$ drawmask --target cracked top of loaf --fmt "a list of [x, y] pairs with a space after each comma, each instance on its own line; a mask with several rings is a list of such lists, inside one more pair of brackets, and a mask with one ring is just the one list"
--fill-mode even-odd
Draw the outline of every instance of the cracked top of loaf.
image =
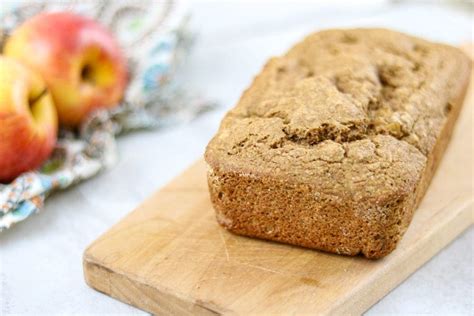
[[438, 44], [384, 29], [354, 29], [350, 30], [329, 30], [313, 34], [295, 46], [284, 56], [271, 59], [242, 96], [237, 105], [224, 118], [218, 132], [206, 149], [206, 159], [211, 167], [252, 176], [266, 176], [290, 183], [306, 183], [322, 192], [343, 198], [350, 197], [356, 200], [407, 193], [413, 190], [417, 183], [455, 101], [464, 88], [458, 74], [467, 75], [469, 60], [460, 50], [446, 45]]

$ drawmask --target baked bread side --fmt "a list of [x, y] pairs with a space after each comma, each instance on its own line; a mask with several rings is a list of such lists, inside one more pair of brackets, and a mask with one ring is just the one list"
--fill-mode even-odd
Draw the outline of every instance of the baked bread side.
[[425, 192], [449, 139], [468, 85], [471, 63], [459, 49], [383, 29], [354, 29], [350, 30], [330, 30], [312, 34], [282, 57], [271, 59], [242, 96], [236, 107], [225, 116], [218, 132], [207, 147], [205, 157], [209, 167], [208, 178], [210, 194], [220, 224], [235, 233], [349, 255], [363, 254], [369, 258], [380, 258], [391, 252], [409, 225], [415, 209]]

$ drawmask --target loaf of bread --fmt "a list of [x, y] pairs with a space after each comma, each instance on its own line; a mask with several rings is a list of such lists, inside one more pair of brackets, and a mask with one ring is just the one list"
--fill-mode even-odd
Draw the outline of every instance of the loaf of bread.
[[208, 145], [205, 156], [209, 168], [208, 180], [211, 199], [220, 224], [234, 233], [347, 255], [362, 254], [369, 258], [381, 258], [393, 251], [410, 223], [414, 212], [425, 192], [449, 140], [469, 82], [471, 62], [459, 49], [384, 29], [324, 30], [311, 35], [295, 46], [284, 56], [270, 59], [237, 104], [224, 118], [218, 132]]

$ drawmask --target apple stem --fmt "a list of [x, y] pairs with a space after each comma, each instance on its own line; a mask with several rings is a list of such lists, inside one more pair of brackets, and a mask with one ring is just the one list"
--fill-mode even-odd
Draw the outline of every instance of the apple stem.
[[92, 68], [90, 65], [87, 64], [83, 66], [83, 67], [81, 70], [81, 78], [82, 80], [87, 82], [94, 83], [93, 69]]
[[38, 95], [29, 99], [28, 101], [30, 108], [36, 104], [40, 99], [48, 93], [48, 89], [46, 88], [44, 88]]

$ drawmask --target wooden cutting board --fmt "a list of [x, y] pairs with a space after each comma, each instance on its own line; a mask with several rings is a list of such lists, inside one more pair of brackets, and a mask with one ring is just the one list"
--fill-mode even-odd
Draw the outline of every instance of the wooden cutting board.
[[154, 314], [193, 315], [236, 314], [240, 315], [259, 314], [358, 314], [363, 312], [401, 282], [473, 223], [473, 146], [472, 123], [473, 91], [472, 85], [451, 142], [436, 175], [407, 232], [395, 251], [383, 260], [372, 261], [359, 257], [346, 257], [280, 244], [236, 236], [217, 225], [207, 191], [205, 163], [200, 160], [170, 183], [151, 197], [97, 240], [85, 251], [83, 263], [86, 282], [94, 289]]

